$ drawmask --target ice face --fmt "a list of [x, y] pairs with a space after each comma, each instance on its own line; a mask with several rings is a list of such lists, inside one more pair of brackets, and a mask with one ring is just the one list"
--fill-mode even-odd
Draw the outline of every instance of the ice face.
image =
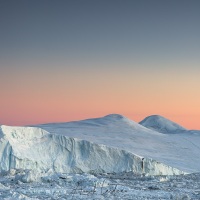
[[117, 173], [122, 172], [127, 172], [131, 171], [137, 174], [141, 174], [145, 173], [151, 175], [165, 175], [182, 174], [182, 171], [151, 159], [138, 156], [133, 153], [117, 148], [110, 147], [105, 145], [99, 144], [93, 142], [56, 134], [51, 134], [41, 128], [27, 127], [16, 127], [2, 126], [1, 128], [3, 135], [1, 139], [0, 152], [1, 165], [0, 166], [0, 171], [7, 171], [13, 169], [28, 169], [40, 172], [51, 170], [55, 172], [65, 173], [100, 172], [113, 172]]

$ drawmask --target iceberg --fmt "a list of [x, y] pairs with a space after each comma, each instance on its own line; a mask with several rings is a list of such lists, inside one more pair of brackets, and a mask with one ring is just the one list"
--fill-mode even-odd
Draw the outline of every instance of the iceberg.
[[108, 146], [103, 144], [99, 144], [89, 141], [81, 139], [69, 137], [64, 135], [50, 133], [47, 131], [37, 127], [22, 127], [0, 126], [0, 171], [8, 171], [14, 169], [27, 169], [39, 172], [46, 172], [50, 170], [57, 173], [92, 173], [107, 172], [105, 173], [133, 172], [137, 174], [160, 175], [174, 175], [183, 174], [184, 172], [180, 170], [149, 158], [145, 158], [125, 150]]

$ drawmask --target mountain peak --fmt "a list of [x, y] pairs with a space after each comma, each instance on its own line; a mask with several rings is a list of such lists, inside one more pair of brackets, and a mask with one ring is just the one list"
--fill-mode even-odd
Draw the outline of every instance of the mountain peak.
[[145, 118], [145, 119], [138, 123], [148, 128], [162, 133], [179, 133], [188, 130], [178, 124], [162, 116], [158, 115], [152, 115]]
[[121, 119], [125, 119], [127, 118], [122, 115], [118, 114], [110, 114], [105, 116], [104, 117], [104, 118], [111, 119], [119, 120]]

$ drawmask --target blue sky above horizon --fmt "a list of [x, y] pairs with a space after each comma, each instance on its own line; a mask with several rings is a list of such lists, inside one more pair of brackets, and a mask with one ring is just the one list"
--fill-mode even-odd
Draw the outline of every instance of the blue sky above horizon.
[[[125, 114], [133, 119], [137, 114], [142, 117], [151, 113], [162, 114], [168, 117], [179, 116], [183, 118], [190, 117], [190, 123], [185, 119], [179, 121], [191, 127], [192, 123], [191, 117], [195, 118], [192, 127], [199, 127], [196, 116], [200, 117], [199, 101], [200, 97], [198, 90], [200, 86], [199, 76], [200, 72], [200, 1], [172, 0], [165, 1], [155, 0], [124, 0], [103, 0], [99, 1], [89, 0], [75, 0], [71, 1], [65, 0], [31, 0], [0, 0], [0, 86], [2, 97], [0, 121], [10, 124], [19, 124], [37, 122], [48, 120], [52, 121], [78, 119], [82, 117], [97, 116], [111, 112]], [[38, 112], [47, 113], [40, 118], [36, 117]], [[33, 101], [38, 95], [42, 99]], [[55, 118], [48, 118], [50, 112]], [[21, 117], [21, 111], [25, 112]], [[49, 99], [51, 103], [47, 106]], [[110, 102], [115, 102], [115, 106]]]

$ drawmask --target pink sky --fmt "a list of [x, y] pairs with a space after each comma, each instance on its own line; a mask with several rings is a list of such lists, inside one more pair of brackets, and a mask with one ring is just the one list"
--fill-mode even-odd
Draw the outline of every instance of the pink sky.
[[192, 73], [188, 77], [189, 71], [184, 71], [179, 75], [170, 70], [154, 73], [143, 72], [143, 70], [133, 71], [127, 71], [119, 70], [114, 73], [108, 70], [103, 70], [92, 72], [84, 71], [80, 73], [76, 73], [76, 71], [71, 71], [63, 70], [57, 74], [50, 70], [49, 73], [32, 71], [26, 71], [22, 74], [17, 72], [1, 78], [1, 83], [0, 124], [15, 125], [21, 125], [54, 122], [64, 122], [74, 120], [79, 120], [87, 118], [100, 117], [108, 114], [115, 113], [121, 114], [137, 122], [150, 115], [158, 114], [170, 119], [189, 129], [200, 129], [200, 108], [199, 104], [200, 100], [200, 96], [197, 89], [200, 88], [199, 77], [198, 73]]

